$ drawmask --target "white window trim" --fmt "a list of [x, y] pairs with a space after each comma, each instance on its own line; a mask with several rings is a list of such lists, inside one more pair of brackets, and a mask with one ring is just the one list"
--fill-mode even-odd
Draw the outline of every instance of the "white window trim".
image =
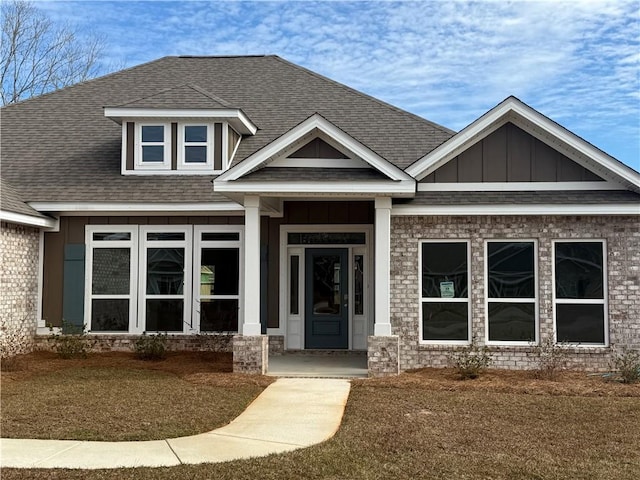
[[[470, 295], [471, 291], [471, 243], [469, 239], [423, 239], [418, 242], [418, 288], [420, 308], [419, 309], [419, 344], [428, 345], [469, 345], [472, 341], [472, 320], [471, 299]], [[467, 298], [460, 298], [422, 297], [422, 268], [423, 262], [422, 245], [427, 243], [462, 243], [466, 244], [467, 256]], [[468, 320], [468, 340], [423, 340], [423, 305], [425, 302], [434, 303], [443, 303], [447, 302], [456, 303], [463, 303], [465, 300], [467, 304]]]
[[[88, 332], [97, 334], [116, 335], [126, 335], [134, 331], [137, 315], [138, 269], [138, 226], [126, 225], [87, 225], [85, 231], [85, 243], [86, 247], [85, 260], [85, 278], [84, 321]], [[128, 295], [93, 295], [92, 291], [93, 267], [93, 250], [100, 248], [130, 248], [130, 290]], [[92, 301], [94, 299], [129, 299], [129, 325], [127, 331], [91, 331]], [[105, 240], [99, 241], [93, 240], [93, 233], [130, 233], [130, 240]]]
[[[610, 343], [609, 334], [608, 307], [608, 279], [607, 256], [607, 244], [606, 239], [575, 239], [556, 239], [552, 240], [552, 288], [553, 310], [554, 339], [554, 343], [558, 343], [556, 317], [558, 304], [592, 304], [603, 305], [604, 323], [603, 321], [604, 335], [604, 343], [572, 343], [567, 346], [573, 347], [584, 348], [599, 347], [604, 348], [609, 347]], [[603, 283], [603, 299], [556, 299], [556, 243], [599, 243], [602, 247], [602, 255], [603, 263], [602, 267]]]
[[[214, 167], [214, 124], [206, 122], [190, 122], [188, 123], [178, 123], [177, 127], [178, 131], [177, 142], [178, 140], [177, 159], [177, 168], [180, 170], [197, 170], [199, 171], [206, 170], [212, 173], [215, 172]], [[207, 133], [207, 142], [185, 142], [185, 128], [190, 126], [202, 126], [206, 127]], [[187, 146], [204, 146], [207, 148], [206, 153], [206, 163], [200, 163], [186, 162], [185, 150]], [[223, 138], [222, 142], [225, 143]]]
[[[243, 311], [242, 307], [243, 303], [244, 269], [244, 226], [240, 225], [194, 225], [193, 279], [192, 279], [194, 291], [191, 316], [192, 322], [189, 332], [200, 332], [200, 302], [201, 298], [200, 289], [200, 276], [201, 256], [203, 248], [237, 248], [239, 252], [239, 271], [238, 280], [239, 282], [237, 295], [207, 295], [206, 299], [218, 300], [227, 299], [234, 299], [238, 300], [238, 330], [243, 323]], [[235, 241], [208, 241], [202, 240], [202, 233], [239, 233], [239, 240]], [[227, 332], [211, 332], [207, 331], [206, 334], [221, 334]]]
[[[492, 238], [484, 240], [484, 288], [485, 328], [485, 344], [491, 346], [529, 346], [539, 344], [539, 282], [538, 259], [538, 240], [530, 238]], [[489, 298], [488, 243], [498, 243], [533, 243], [533, 252], [534, 262], [533, 271], [535, 276], [534, 281], [534, 298]], [[489, 303], [534, 303], [534, 337], [533, 341], [489, 341]]]
[[[171, 170], [171, 124], [167, 122], [152, 122], [142, 121], [135, 123], [135, 139], [134, 158], [135, 156], [134, 168], [138, 170]], [[142, 128], [148, 126], [164, 126], [164, 142], [142, 142]], [[163, 146], [163, 162], [142, 162], [142, 146]]]
[[[193, 298], [191, 288], [192, 276], [193, 242], [192, 243], [193, 225], [139, 225], [139, 283], [138, 321], [131, 333], [141, 333], [146, 331], [146, 301], [148, 297], [146, 290], [147, 268], [147, 248], [184, 248], [183, 294], [167, 295], [151, 295], [152, 299], [182, 299], [184, 303], [182, 330], [169, 332], [170, 334], [188, 333], [191, 326], [191, 309], [189, 305]], [[171, 240], [161, 241], [147, 240], [147, 233], [163, 233], [184, 232], [185, 236], [184, 240]]]

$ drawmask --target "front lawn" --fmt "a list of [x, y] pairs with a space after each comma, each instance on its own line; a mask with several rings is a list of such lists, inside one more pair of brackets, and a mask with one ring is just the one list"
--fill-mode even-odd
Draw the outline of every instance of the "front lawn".
[[93, 355], [86, 359], [62, 360], [50, 353], [39, 352], [22, 358], [23, 368], [13, 372], [3, 372], [0, 398], [2, 411], [1, 430], [3, 437], [124, 441], [164, 439], [206, 432], [226, 424], [241, 413], [256, 396], [270, 383], [271, 379], [265, 377], [232, 375], [229, 355], [210, 353], [188, 353], [170, 354], [166, 360], [155, 362], [136, 360], [132, 354], [120, 353]]
[[123, 479], [139, 480], [206, 479], [423, 479], [638, 479], [640, 467], [640, 386], [608, 383], [597, 377], [589, 377], [582, 373], [564, 373], [555, 381], [535, 379], [527, 372], [492, 371], [475, 380], [458, 381], [449, 370], [428, 369], [384, 379], [354, 381], [341, 427], [334, 438], [320, 445], [286, 454], [234, 462], [155, 469], [149, 468], [86, 471], [68, 470], [30, 470], [2, 469], [3, 479], [70, 479], [74, 480]]

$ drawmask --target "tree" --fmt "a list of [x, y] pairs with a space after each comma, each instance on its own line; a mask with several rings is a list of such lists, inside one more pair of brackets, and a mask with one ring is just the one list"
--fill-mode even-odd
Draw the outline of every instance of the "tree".
[[94, 77], [98, 72], [98, 60], [104, 48], [104, 40], [99, 37], [81, 37], [71, 26], [57, 26], [41, 11], [36, 8], [31, 2], [23, 0], [3, 0], [1, 5], [2, 21], [2, 34], [0, 50], [0, 78], [2, 86], [1, 99], [3, 105], [14, 103], [29, 97], [57, 89]]

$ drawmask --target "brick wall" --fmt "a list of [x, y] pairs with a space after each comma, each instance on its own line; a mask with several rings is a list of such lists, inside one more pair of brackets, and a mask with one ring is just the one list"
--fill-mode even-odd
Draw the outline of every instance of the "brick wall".
[[0, 357], [4, 358], [19, 353], [27, 353], [33, 349], [33, 339], [37, 326], [37, 290], [38, 272], [39, 230], [34, 228], [2, 222], [0, 228]]
[[[579, 216], [519, 217], [515, 216], [465, 217], [415, 217], [393, 216], [391, 232], [391, 299], [392, 333], [400, 338], [400, 370], [446, 365], [447, 355], [456, 347], [437, 345], [424, 345], [419, 342], [420, 293], [418, 289], [419, 241], [429, 239], [462, 239], [470, 241], [471, 257], [471, 281], [470, 290], [472, 334], [481, 345], [485, 337], [485, 306], [484, 277], [485, 262], [484, 241], [488, 239], [537, 239], [539, 303], [539, 337], [541, 342], [553, 334], [552, 239], [605, 239], [607, 245], [608, 305], [609, 341], [613, 345], [640, 349], [640, 223], [637, 217]], [[612, 353], [611, 347], [572, 347], [566, 349], [567, 364], [572, 367], [599, 370], [606, 369]], [[518, 347], [491, 347], [495, 368], [535, 368], [536, 350], [528, 346]]]

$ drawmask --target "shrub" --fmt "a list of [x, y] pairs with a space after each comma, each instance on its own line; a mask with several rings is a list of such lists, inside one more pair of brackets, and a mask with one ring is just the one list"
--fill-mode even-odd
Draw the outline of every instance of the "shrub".
[[167, 352], [167, 345], [168, 335], [160, 333], [157, 334], [147, 335], [145, 331], [133, 344], [133, 349], [136, 355], [139, 359], [156, 361], [165, 359]]
[[480, 373], [492, 363], [492, 359], [486, 346], [479, 347], [474, 339], [470, 345], [465, 347], [458, 351], [451, 353], [448, 357], [449, 363], [456, 371], [462, 379], [473, 379], [478, 377]]
[[[53, 349], [62, 359], [81, 358], [86, 358], [87, 354], [91, 348], [91, 343], [86, 335], [86, 325], [79, 326], [63, 321], [62, 329], [61, 333], [51, 333], [49, 339], [53, 344]], [[53, 331], [53, 327], [49, 326], [50, 330]]]
[[553, 336], [549, 336], [538, 345], [532, 345], [537, 356], [536, 361], [537, 365], [535, 371], [537, 377], [551, 380], [555, 378], [558, 372], [565, 368], [567, 352], [565, 342], [558, 343], [554, 342]]
[[4, 323], [0, 328], [0, 366], [1, 370], [6, 372], [19, 370], [22, 366], [22, 354], [26, 353], [25, 348], [25, 343], [30, 341], [28, 337], [33, 333], [29, 331], [29, 324], [30, 314], [25, 314], [17, 323], [16, 328], [8, 328]]
[[614, 352], [614, 356], [610, 363], [610, 368], [613, 372], [612, 379], [628, 384], [640, 381], [640, 351], [629, 349], [622, 349], [624, 350]]

